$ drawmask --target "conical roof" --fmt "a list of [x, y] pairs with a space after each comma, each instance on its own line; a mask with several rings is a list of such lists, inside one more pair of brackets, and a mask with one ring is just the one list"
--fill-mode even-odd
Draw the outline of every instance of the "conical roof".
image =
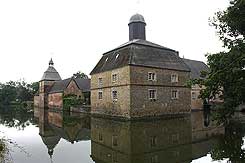
[[41, 81], [44, 80], [53, 81], [57, 81], [61, 80], [61, 78], [59, 74], [55, 68], [53, 66], [54, 64], [51, 57], [51, 60], [49, 62], [49, 66], [48, 68], [44, 73], [42, 77]]

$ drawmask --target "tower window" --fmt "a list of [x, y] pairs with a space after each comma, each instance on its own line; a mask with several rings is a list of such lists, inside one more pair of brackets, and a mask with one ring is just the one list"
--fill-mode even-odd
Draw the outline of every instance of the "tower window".
[[113, 90], [115, 91], [112, 91], [112, 99], [115, 101], [117, 101], [118, 97], [118, 95], [117, 91]]
[[103, 82], [102, 78], [98, 78], [98, 86], [101, 87], [103, 86]]
[[112, 82], [117, 82], [118, 80], [118, 75], [116, 74], [112, 74]]
[[104, 92], [100, 91], [98, 93], [98, 99], [102, 99], [103, 97], [103, 93]]

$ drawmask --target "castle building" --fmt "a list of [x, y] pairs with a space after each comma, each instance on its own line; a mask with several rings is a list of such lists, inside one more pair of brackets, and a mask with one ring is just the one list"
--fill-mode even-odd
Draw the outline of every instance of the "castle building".
[[[193, 60], [183, 58], [183, 61], [187, 64], [191, 71], [191, 79], [201, 79], [201, 72], [204, 71], [209, 71], [209, 69], [207, 65], [204, 62]], [[191, 93], [191, 106], [192, 110], [202, 110], [203, 108], [203, 100], [199, 97], [200, 93], [201, 90], [204, 89], [204, 86], [200, 86], [197, 84], [193, 85], [192, 84]]]
[[62, 80], [59, 74], [55, 68], [52, 59], [51, 59], [49, 63], [49, 67], [48, 68], [44, 73], [39, 83], [39, 94], [34, 97], [34, 105], [37, 107], [42, 107], [40, 108], [47, 107], [51, 107], [62, 108], [63, 106], [63, 96], [70, 95], [74, 95], [81, 99], [81, 100], [86, 101], [90, 104], [90, 79], [74, 78], [73, 77], [66, 79]]
[[129, 41], [126, 43], [118, 47], [103, 54], [103, 56], [91, 72], [91, 113], [93, 114], [113, 116], [123, 117], [128, 119], [152, 116], [170, 115], [177, 114], [183, 114], [190, 113], [191, 109], [191, 97], [190, 90], [186, 85], [186, 81], [190, 79], [190, 69], [180, 57], [178, 51], [173, 50], [148, 41], [146, 39], [145, 29], [146, 23], [143, 16], [139, 14], [131, 16], [128, 26], [129, 26]]

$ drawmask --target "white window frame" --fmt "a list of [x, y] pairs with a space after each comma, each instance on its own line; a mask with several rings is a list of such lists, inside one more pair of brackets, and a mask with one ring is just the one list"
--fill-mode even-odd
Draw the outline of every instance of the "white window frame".
[[[151, 100], [157, 100], [157, 90], [155, 89], [148, 89], [148, 99]], [[151, 91], [155, 92], [154, 95], [156, 97], [151, 97]]]
[[[103, 99], [103, 91], [101, 90], [99, 91], [98, 92], [98, 99], [101, 100]], [[101, 94], [101, 99], [100, 96], [100, 92]]]
[[[171, 90], [171, 99], [179, 99], [179, 90], [175, 89]], [[176, 95], [174, 96], [173, 97], [173, 92], [176, 92]]]
[[[116, 90], [112, 90], [112, 99], [113, 101], [117, 101], [118, 99], [118, 91]], [[116, 98], [114, 98], [114, 92], [116, 92]]]
[[175, 74], [171, 74], [171, 83], [177, 83], [179, 81], [178, 76], [178, 74], [174, 73]]
[[157, 76], [155, 72], [148, 72], [148, 81], [156, 81], [157, 77], [155, 76]]
[[[118, 81], [118, 75], [119, 74], [115, 73], [113, 74], [112, 75], [112, 83], [114, 83]], [[114, 79], [114, 77], [115, 77], [115, 78]]]
[[103, 79], [104, 78], [100, 77], [98, 79], [98, 87], [102, 87], [103, 85]]

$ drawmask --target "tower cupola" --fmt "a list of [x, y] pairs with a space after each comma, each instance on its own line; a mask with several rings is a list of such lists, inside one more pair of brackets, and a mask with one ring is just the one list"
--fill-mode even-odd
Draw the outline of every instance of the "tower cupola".
[[145, 28], [146, 24], [143, 16], [139, 14], [136, 14], [134, 15], [130, 18], [128, 26], [129, 26], [129, 39], [130, 41], [136, 39], [146, 40]]

